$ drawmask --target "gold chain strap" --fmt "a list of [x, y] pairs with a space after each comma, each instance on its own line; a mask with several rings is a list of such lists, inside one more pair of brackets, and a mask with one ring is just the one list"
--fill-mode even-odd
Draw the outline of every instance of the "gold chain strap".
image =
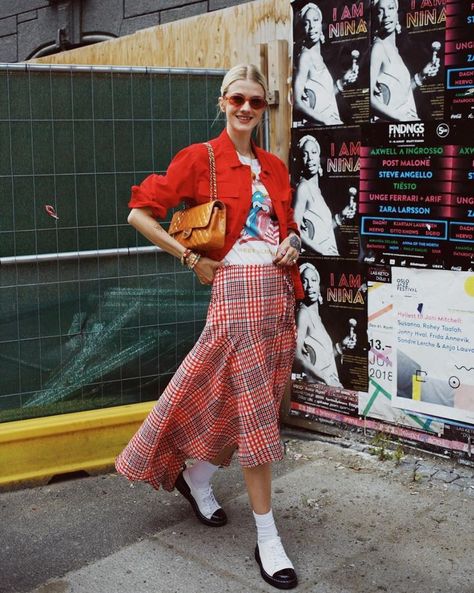
[[215, 158], [214, 151], [212, 145], [208, 142], [204, 142], [205, 145], [208, 151], [209, 158], [210, 176], [210, 189], [211, 201], [217, 199], [217, 192], [216, 171]]

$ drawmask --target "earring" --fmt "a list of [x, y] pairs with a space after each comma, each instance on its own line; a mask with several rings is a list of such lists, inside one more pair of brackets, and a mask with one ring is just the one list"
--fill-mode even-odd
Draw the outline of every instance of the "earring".
[[399, 22], [397, 22], [395, 29], [397, 34], [400, 34], [402, 30], [402, 28]]
[[321, 178], [323, 175], [323, 170], [321, 166], [319, 166], [318, 173]]
[[324, 44], [325, 42], [325, 36], [323, 32], [321, 32], [320, 39], [321, 44]]

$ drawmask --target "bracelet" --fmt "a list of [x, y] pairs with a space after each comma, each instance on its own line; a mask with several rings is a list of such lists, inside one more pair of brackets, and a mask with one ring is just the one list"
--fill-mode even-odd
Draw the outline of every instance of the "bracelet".
[[343, 223], [344, 222], [340, 215], [341, 214], [336, 214], [335, 217], [336, 224], [340, 227]]
[[192, 251], [190, 248], [186, 248], [180, 258], [180, 261], [183, 266], [186, 265], [187, 265], [187, 260], [190, 255], [191, 255]]
[[336, 82], [336, 86], [341, 93], [344, 91], [344, 87], [339, 78]]
[[195, 269], [194, 268], [201, 258], [201, 255], [197, 253], [193, 252], [192, 252], [188, 259], [191, 260], [187, 262], [187, 267], [191, 270]]
[[189, 255], [186, 260], [186, 265], [189, 269], [193, 269], [191, 267], [197, 255], [195, 252], [191, 251], [191, 252]]
[[414, 76], [414, 80], [416, 85], [419, 87], [421, 87], [423, 85], [423, 81], [420, 76], [419, 73], [416, 73]]

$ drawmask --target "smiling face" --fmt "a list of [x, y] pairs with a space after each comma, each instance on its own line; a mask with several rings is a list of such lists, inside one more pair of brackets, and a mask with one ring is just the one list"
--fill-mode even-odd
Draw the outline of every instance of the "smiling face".
[[[261, 120], [265, 109], [252, 109], [248, 101], [239, 107], [234, 106], [224, 97], [219, 98], [220, 108], [225, 114], [227, 122], [227, 131], [231, 137], [234, 133], [240, 135], [245, 133], [250, 135], [253, 130]], [[260, 97], [265, 100], [265, 91], [259, 83], [246, 79], [232, 82], [229, 86], [226, 92], [226, 96], [230, 96], [234, 94], [239, 94], [245, 97]]]
[[307, 140], [302, 147], [302, 159], [304, 168], [307, 173], [311, 176], [317, 175], [319, 173], [320, 163], [320, 152], [316, 144], [312, 140]]
[[320, 295], [320, 279], [318, 274], [315, 269], [307, 268], [303, 272], [301, 278], [304, 290], [307, 297], [312, 303], [317, 302]]
[[321, 41], [322, 27], [322, 20], [321, 13], [317, 10], [313, 8], [308, 9], [303, 18], [303, 24], [306, 37], [313, 45]]
[[376, 7], [376, 14], [379, 26], [379, 31], [385, 35], [389, 35], [395, 31], [398, 23], [398, 5], [396, 0], [379, 0], [379, 1]]

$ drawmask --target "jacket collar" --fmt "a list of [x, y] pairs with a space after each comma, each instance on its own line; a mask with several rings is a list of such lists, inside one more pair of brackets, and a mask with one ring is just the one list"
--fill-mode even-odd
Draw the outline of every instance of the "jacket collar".
[[[238, 157], [236, 149], [225, 128], [218, 137], [211, 141], [214, 147], [218, 152], [220, 157], [224, 160], [229, 167], [239, 167], [243, 165]], [[252, 149], [260, 163], [263, 172], [268, 173], [270, 172], [270, 168], [268, 160], [267, 152], [256, 145], [252, 138], [251, 143]]]

